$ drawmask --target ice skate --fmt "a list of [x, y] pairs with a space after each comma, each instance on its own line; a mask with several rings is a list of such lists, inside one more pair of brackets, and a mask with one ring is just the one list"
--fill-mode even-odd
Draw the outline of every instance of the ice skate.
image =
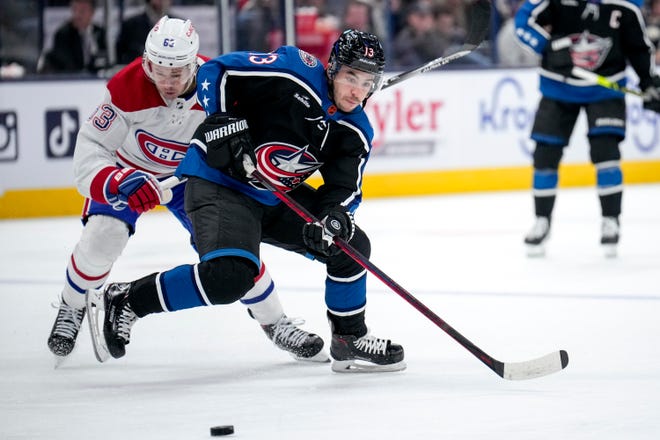
[[333, 359], [332, 370], [336, 372], [386, 372], [399, 371], [406, 368], [403, 347], [388, 340], [377, 338], [369, 334], [359, 337], [348, 335], [333, 334], [331, 344], [330, 352]]
[[545, 244], [550, 235], [550, 217], [538, 216], [535, 223], [532, 228], [526, 236], [524, 240], [527, 250], [527, 255], [530, 257], [539, 257], [545, 255]]
[[[130, 288], [130, 283], [111, 283], [103, 290], [92, 290], [88, 292], [89, 321], [96, 357], [102, 363], [110, 356], [121, 359], [125, 354], [125, 347], [130, 341], [130, 331], [137, 318], [127, 301], [127, 294]], [[103, 311], [103, 320], [98, 319]], [[101, 331], [101, 321], [103, 326]]]
[[601, 227], [601, 245], [603, 248], [605, 256], [609, 258], [617, 257], [617, 250], [619, 238], [619, 233], [620, 227], [619, 220], [615, 217], [603, 217]]
[[55, 356], [55, 367], [57, 368], [65, 358], [73, 351], [80, 328], [85, 315], [85, 308], [78, 309], [70, 306], [61, 298], [58, 312], [47, 343], [50, 350]]
[[329, 362], [330, 360], [327, 354], [323, 349], [324, 343], [323, 339], [317, 335], [301, 329], [297, 326], [304, 324], [304, 320], [297, 318], [289, 318], [284, 315], [274, 324], [261, 326], [263, 330], [271, 341], [279, 348], [289, 353], [295, 359], [300, 361], [323, 362]]

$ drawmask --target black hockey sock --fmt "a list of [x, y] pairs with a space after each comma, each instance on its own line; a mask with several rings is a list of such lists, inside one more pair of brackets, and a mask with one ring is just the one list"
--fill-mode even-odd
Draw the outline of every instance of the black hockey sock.
[[621, 213], [622, 199], [622, 192], [612, 194], [599, 196], [601, 206], [602, 216], [605, 217], [614, 217], [618, 218]]
[[534, 196], [535, 210], [535, 215], [538, 217], [546, 217], [550, 218], [553, 210], [556, 196]]
[[153, 273], [133, 282], [129, 291], [128, 298], [129, 304], [136, 315], [141, 318], [149, 314], [155, 313], [159, 313], [164, 311], [160, 303], [156, 286], [156, 279], [157, 273]]
[[361, 337], [367, 334], [368, 330], [365, 321], [365, 313], [364, 310], [356, 314], [345, 316], [336, 315], [329, 311], [328, 310], [327, 314], [331, 327], [333, 333], [341, 335], [352, 335], [357, 337]]

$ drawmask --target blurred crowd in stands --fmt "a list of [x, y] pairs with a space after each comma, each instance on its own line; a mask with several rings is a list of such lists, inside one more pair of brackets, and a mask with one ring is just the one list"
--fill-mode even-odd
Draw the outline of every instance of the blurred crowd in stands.
[[[201, 33], [203, 39], [212, 39], [215, 44], [221, 37], [219, 16], [221, 9], [219, 0], [1, 0], [0, 5], [0, 62], [2, 78], [14, 78], [29, 75], [77, 74], [107, 76], [142, 54], [144, 41], [149, 30], [162, 15], [191, 19], [197, 27], [195, 16], [187, 17], [187, 7], [195, 6], [205, 14], [215, 14], [217, 26], [212, 33]], [[465, 38], [470, 0], [294, 0], [295, 44], [326, 62], [331, 44], [343, 29], [354, 28], [371, 32], [379, 36], [383, 42], [388, 60], [387, 69], [394, 72], [409, 69], [451, 52], [461, 45]], [[271, 51], [286, 42], [285, 0], [229, 0], [231, 20], [231, 50]], [[513, 67], [536, 66], [540, 60], [518, 43], [514, 34], [513, 17], [522, 0], [493, 0], [492, 20], [488, 37], [476, 52], [460, 60], [460, 67]], [[657, 45], [660, 38], [660, 0], [646, 0], [644, 10], [650, 39]], [[53, 10], [66, 11], [64, 18], [51, 32], [45, 32], [44, 17]], [[109, 17], [114, 17], [116, 30], [112, 35], [106, 31]], [[213, 57], [219, 52], [204, 54]], [[660, 63], [660, 50], [656, 59]]]

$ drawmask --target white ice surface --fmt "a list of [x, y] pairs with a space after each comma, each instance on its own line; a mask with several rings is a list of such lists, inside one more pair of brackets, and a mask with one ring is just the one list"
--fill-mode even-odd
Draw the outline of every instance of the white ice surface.
[[[605, 259], [599, 247], [599, 208], [593, 188], [560, 190], [546, 258], [527, 259], [521, 239], [533, 221], [531, 195], [524, 192], [364, 201], [356, 220], [373, 239], [371, 261], [479, 347], [500, 361], [523, 361], [563, 348], [571, 355], [567, 369], [553, 375], [520, 383], [501, 379], [434, 324], [372, 276], [369, 282], [367, 321], [375, 335], [392, 339], [405, 346], [408, 369], [401, 373], [343, 375], [331, 372], [328, 365], [297, 363], [271, 344], [240, 304], [149, 316], [135, 325], [126, 357], [100, 365], [94, 358], [86, 323], [73, 356], [56, 371], [46, 345], [67, 260], [82, 228], [77, 218], [56, 218], [0, 222], [0, 439], [192, 440], [209, 438], [209, 426], [234, 424], [236, 439], [593, 439], [660, 439], [660, 185], [626, 187], [619, 258]], [[175, 219], [162, 212], [144, 215], [133, 238], [111, 274], [111, 281], [126, 281], [196, 259]], [[267, 246], [262, 250], [289, 316], [304, 316], [307, 328], [329, 339], [323, 297], [323, 266]]]

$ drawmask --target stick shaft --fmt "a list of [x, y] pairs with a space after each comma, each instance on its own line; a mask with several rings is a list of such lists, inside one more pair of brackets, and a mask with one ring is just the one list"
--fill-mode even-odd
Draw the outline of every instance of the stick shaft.
[[595, 85], [597, 85], [625, 94], [629, 94], [641, 97], [644, 95], [640, 90], [624, 87], [613, 81], [611, 81], [605, 77], [585, 69], [577, 67], [573, 67], [572, 72], [573, 75], [580, 78], [591, 82]]
[[[336, 236], [334, 238], [335, 244], [361, 266], [371, 273], [449, 335], [492, 370], [502, 377], [504, 366], [502, 362], [496, 360], [479, 348], [431, 310], [425, 305], [376, 266], [346, 241]], [[305, 208], [273, 184], [255, 168], [251, 175], [258, 180], [262, 185], [272, 192], [284, 203], [303, 219], [307, 222], [319, 222], [316, 218]]]

